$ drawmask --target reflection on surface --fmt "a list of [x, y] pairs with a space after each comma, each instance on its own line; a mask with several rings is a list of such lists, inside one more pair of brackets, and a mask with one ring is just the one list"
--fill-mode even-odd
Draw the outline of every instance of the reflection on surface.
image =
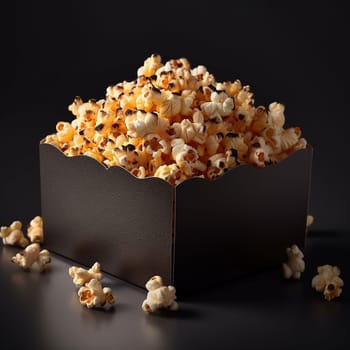
[[[164, 310], [156, 314], [146, 314], [140, 315], [140, 321], [141, 333], [145, 343], [145, 348], [150, 349], [169, 349], [169, 350], [177, 348], [176, 344], [179, 337], [184, 338], [185, 337], [183, 325], [180, 324], [187, 321], [180, 319], [188, 312], [182, 313], [180, 308], [177, 312], [164, 311]], [[189, 332], [187, 335], [191, 335]]]
[[28, 287], [28, 277], [24, 274], [29, 272], [25, 271], [15, 271], [17, 272], [13, 272], [11, 276], [11, 281], [14, 286], [19, 288], [23, 288], [21, 290], [25, 291], [25, 288]]
[[75, 298], [75, 302], [79, 307], [79, 311], [81, 325], [91, 330], [96, 330], [100, 328], [105, 328], [107, 324], [111, 322], [113, 314], [116, 313], [119, 305], [114, 305], [94, 308], [89, 310], [85, 305], [80, 305], [79, 298], [76, 293]]
[[143, 316], [141, 313], [141, 321], [140, 323], [141, 327], [141, 331], [147, 345], [156, 347], [164, 347], [164, 341], [165, 333], [163, 329], [159, 326], [159, 322], [155, 322], [154, 317], [150, 315], [144, 314]]
[[311, 301], [311, 311], [313, 320], [317, 321], [317, 322], [326, 324], [330, 322], [335, 322], [341, 319], [342, 301], [341, 303], [340, 299], [329, 302], [323, 299], [323, 294], [319, 294], [320, 300], [315, 300]]
[[[1, 251], [1, 262], [4, 264], [2, 265], [9, 263], [7, 262], [11, 262], [11, 258], [22, 249], [10, 246], [2, 246]], [[1, 242], [1, 238], [0, 240]]]
[[[6, 297], [6, 302], [2, 306], [0, 316], [0, 328], [14, 348], [48, 349], [52, 350], [73, 349], [133, 350], [184, 349], [223, 349], [222, 344], [227, 344], [227, 349], [246, 348], [254, 344], [280, 344], [290, 337], [291, 328], [298, 336], [295, 341], [306, 338], [319, 349], [325, 348], [330, 338], [344, 340], [344, 336], [348, 334], [344, 325], [348, 325], [350, 312], [349, 297], [349, 290], [345, 287], [340, 298], [328, 302], [323, 299], [323, 295], [312, 289], [310, 283], [320, 262], [338, 262], [345, 280], [350, 274], [346, 244], [337, 249], [334, 242], [331, 246], [328, 239], [317, 238], [309, 242], [306, 253], [306, 270], [299, 281], [286, 281], [281, 278], [280, 268], [247, 277], [179, 299], [180, 309], [176, 312], [164, 312], [154, 315], [145, 314], [140, 308], [147, 292], [104, 274], [103, 285], [112, 287], [116, 300], [115, 306], [109, 310], [101, 309], [90, 310], [79, 303], [77, 291], [68, 272], [71, 262], [53, 254], [51, 269], [43, 274], [32, 271], [25, 271], [11, 262], [11, 258], [19, 249], [11, 247], [0, 248], [0, 295]], [[9, 326], [9, 317], [13, 326], [21, 322], [21, 337], [18, 337], [18, 327]]]

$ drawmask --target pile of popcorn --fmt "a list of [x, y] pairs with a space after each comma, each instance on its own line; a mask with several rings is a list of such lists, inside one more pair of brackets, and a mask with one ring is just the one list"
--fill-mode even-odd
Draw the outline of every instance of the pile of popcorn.
[[68, 108], [76, 118], [71, 122], [58, 122], [56, 126], [57, 133], [47, 136], [43, 142], [55, 145], [69, 157], [83, 154], [94, 158], [106, 166], [121, 166], [140, 178], [151, 176], [159, 177], [174, 185], [194, 176], [214, 179], [229, 169], [243, 163], [248, 163], [260, 167], [276, 163], [295, 151], [306, 147], [307, 142], [301, 135], [301, 130], [297, 127], [284, 128], [285, 120], [283, 104], [275, 102], [270, 104], [268, 110], [261, 106], [255, 108], [253, 96], [249, 86], [243, 86], [239, 80], [233, 81], [217, 82], [204, 66], [200, 65], [192, 69], [186, 58], [172, 59], [163, 64], [159, 55], [153, 53], [137, 71], [137, 79], [130, 82], [125, 81], [108, 87], [105, 98], [97, 101], [92, 99], [85, 102], [78, 96]]

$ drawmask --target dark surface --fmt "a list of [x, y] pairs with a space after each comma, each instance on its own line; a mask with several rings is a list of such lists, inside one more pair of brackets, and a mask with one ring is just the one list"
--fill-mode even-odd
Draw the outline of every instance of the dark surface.
[[350, 100], [348, 35], [350, 27], [346, 2], [328, 0], [293, 2], [267, 0], [204, 2], [180, 0], [173, 2], [162, 1], [142, 2], [105, 0], [95, 1], [32, 1], [16, 0], [15, 9], [8, 12], [2, 22], [5, 44], [3, 58], [10, 63], [2, 65], [4, 77], [0, 122], [1, 195], [4, 200], [0, 206], [2, 224], [17, 218], [27, 221], [40, 212], [38, 143], [43, 137], [53, 132], [57, 121], [73, 119], [67, 108], [77, 94], [84, 99], [104, 97], [106, 86], [120, 81], [135, 79], [136, 70], [151, 53], [158, 52], [165, 60], [182, 56], [187, 57], [193, 65], [204, 64], [221, 81], [239, 79], [252, 87], [257, 105], [266, 105], [276, 100], [285, 104], [287, 125], [300, 125], [304, 135], [314, 148], [314, 156], [310, 211], [316, 216], [315, 230], [350, 230], [350, 188], [348, 180], [350, 173], [348, 158], [350, 120], [349, 116]]
[[[278, 268], [241, 279], [214, 289], [206, 290], [185, 299], [178, 299], [180, 307], [178, 312], [149, 315], [143, 313], [140, 307], [146, 295], [145, 291], [106, 275], [103, 281], [105, 286], [111, 286], [117, 299], [116, 305], [110, 310], [89, 310], [79, 304], [74, 285], [67, 271], [73, 263], [53, 254], [51, 269], [45, 273], [25, 272], [9, 261], [18, 249], [10, 247], [0, 248], [0, 294], [2, 302], [0, 320], [2, 349], [50, 349], [54, 350], [71, 349], [146, 349], [257, 349], [257, 343], [259, 349], [292, 349], [350, 349], [350, 295], [348, 285], [350, 274], [348, 255], [350, 241], [348, 233], [325, 232], [310, 234], [305, 252], [306, 270], [300, 281], [287, 281], [282, 279]], [[310, 285], [317, 266], [326, 263], [340, 266], [345, 285], [342, 296], [330, 302], [325, 301], [322, 294], [315, 292]]]

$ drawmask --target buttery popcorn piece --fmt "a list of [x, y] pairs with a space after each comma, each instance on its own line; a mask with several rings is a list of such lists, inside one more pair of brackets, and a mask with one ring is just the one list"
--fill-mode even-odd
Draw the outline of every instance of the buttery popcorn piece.
[[98, 280], [93, 278], [87, 283], [79, 289], [78, 294], [80, 301], [80, 303], [87, 306], [87, 308], [92, 308], [100, 306], [105, 306], [106, 302], [112, 305], [115, 303], [115, 298], [112, 294], [111, 288], [105, 287], [103, 289], [101, 284]]
[[48, 266], [51, 261], [51, 259], [49, 251], [45, 249], [40, 252], [40, 245], [37, 243], [33, 243], [28, 245], [24, 250], [18, 253], [13, 257], [11, 261], [25, 269], [28, 269], [32, 267], [37, 267], [40, 272], [44, 271]]
[[29, 242], [27, 238], [26, 239], [22, 231], [22, 223], [19, 221], [15, 221], [8, 227], [3, 225], [0, 229], [0, 236], [2, 239], [4, 245], [18, 246], [24, 248], [28, 246]]
[[164, 286], [161, 276], [152, 276], [146, 284], [146, 289], [148, 290], [147, 297], [144, 301], [142, 305], [142, 309], [146, 312], [151, 313], [156, 311], [159, 309], [168, 309], [174, 311], [178, 309], [178, 303], [174, 300], [176, 300], [176, 289], [172, 286]]
[[317, 267], [318, 274], [312, 280], [312, 287], [314, 288], [319, 292], [323, 292], [324, 296], [327, 301], [330, 301], [335, 298], [340, 296], [342, 292], [342, 288], [344, 284], [343, 280], [339, 277], [340, 273], [340, 269], [336, 266], [326, 265]]
[[68, 142], [72, 140], [74, 135], [74, 129], [69, 122], [60, 122], [56, 124], [57, 135], [58, 141], [63, 143]]
[[174, 164], [166, 165], [161, 165], [156, 171], [154, 175], [155, 176], [160, 178], [168, 182], [173, 185], [176, 185], [182, 182], [185, 178], [185, 176], [181, 171], [177, 164], [173, 163]]
[[304, 256], [302, 252], [298, 247], [297, 245], [293, 245], [285, 250], [288, 257], [287, 262], [282, 264], [282, 267], [283, 277], [287, 279], [293, 278], [296, 279], [300, 279], [302, 271], [303, 273], [305, 269], [305, 263], [303, 259]]
[[43, 225], [43, 221], [41, 216], [36, 216], [36, 217], [32, 219], [27, 229], [27, 234], [29, 238], [32, 243], [43, 243], [44, 239]]
[[100, 264], [96, 261], [91, 268], [87, 270], [81, 267], [79, 267], [73, 266], [69, 268], [69, 274], [73, 279], [73, 283], [77, 286], [82, 286], [89, 282], [93, 279], [100, 281], [102, 278], [102, 274], [100, 268]]

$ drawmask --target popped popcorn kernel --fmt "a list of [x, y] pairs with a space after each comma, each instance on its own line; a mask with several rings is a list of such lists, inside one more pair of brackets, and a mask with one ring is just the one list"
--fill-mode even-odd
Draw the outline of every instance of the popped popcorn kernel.
[[29, 240], [25, 237], [23, 232], [22, 229], [23, 224], [19, 221], [13, 221], [10, 226], [1, 226], [0, 229], [0, 236], [2, 239], [4, 245], [17, 246], [24, 248], [29, 245]]
[[115, 303], [116, 298], [112, 295], [112, 289], [108, 287], [102, 287], [101, 283], [96, 279], [93, 278], [87, 283], [78, 290], [78, 294], [80, 303], [88, 308], [103, 307], [107, 303], [111, 305]]
[[316, 268], [318, 273], [312, 280], [311, 286], [316, 289], [315, 290], [319, 292], [323, 292], [325, 298], [328, 302], [335, 298], [340, 296], [342, 292], [342, 288], [344, 284], [343, 280], [339, 277], [341, 272], [339, 268], [336, 266], [327, 265], [323, 265]]
[[287, 279], [293, 278], [294, 279], [300, 279], [301, 275], [301, 273], [303, 273], [305, 269], [304, 255], [297, 245], [291, 245], [293, 246], [287, 248], [286, 251], [287, 258], [288, 258], [286, 262], [282, 264], [282, 269], [283, 277]]
[[151, 313], [155, 312], [160, 309], [166, 309], [174, 311], [179, 309], [178, 303], [174, 300], [176, 300], [176, 291], [175, 287], [171, 286], [164, 286], [162, 278], [159, 276], [154, 276], [149, 279], [145, 286], [148, 291], [147, 297], [143, 302], [142, 307], [143, 311], [148, 312], [146, 313]]
[[28, 245], [24, 250], [18, 253], [13, 257], [11, 261], [16, 264], [20, 266], [24, 269], [29, 269], [32, 267], [38, 268], [39, 272], [43, 272], [50, 265], [51, 259], [49, 251], [45, 249], [41, 250], [39, 243], [33, 243]]

